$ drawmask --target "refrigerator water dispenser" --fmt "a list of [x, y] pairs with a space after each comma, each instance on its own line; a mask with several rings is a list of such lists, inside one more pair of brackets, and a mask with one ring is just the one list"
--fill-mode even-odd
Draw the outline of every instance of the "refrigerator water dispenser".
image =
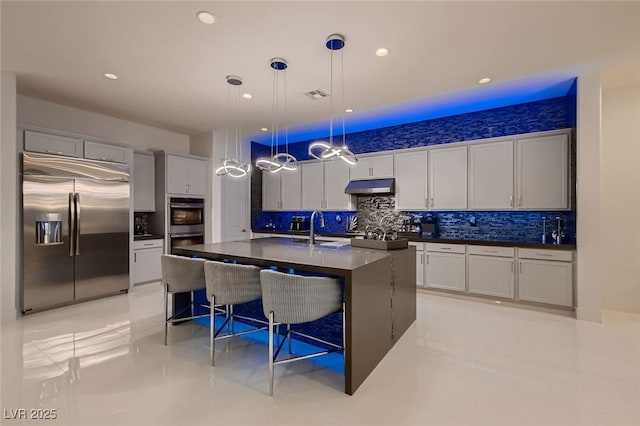
[[62, 230], [62, 219], [60, 214], [48, 213], [44, 214], [37, 214], [35, 223], [36, 229], [35, 236], [36, 234], [36, 245], [46, 245], [63, 244], [61, 228]]

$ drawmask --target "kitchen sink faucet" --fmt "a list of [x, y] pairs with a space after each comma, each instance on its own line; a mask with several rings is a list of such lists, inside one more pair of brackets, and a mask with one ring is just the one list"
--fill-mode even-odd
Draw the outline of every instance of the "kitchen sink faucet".
[[320, 215], [320, 227], [324, 228], [325, 225], [323, 213], [322, 212], [318, 210], [314, 210], [311, 215], [310, 220], [310, 228], [309, 245], [313, 246], [315, 243], [314, 222], [314, 218], [315, 220], [316, 213]]

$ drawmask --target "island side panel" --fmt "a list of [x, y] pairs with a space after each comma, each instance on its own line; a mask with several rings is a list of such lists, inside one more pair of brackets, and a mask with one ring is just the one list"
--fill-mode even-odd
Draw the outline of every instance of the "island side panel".
[[416, 250], [414, 246], [409, 248], [400, 250], [394, 250], [390, 252], [393, 258], [394, 282], [394, 289], [392, 306], [393, 328], [393, 345], [397, 341], [416, 320]]
[[345, 377], [345, 393], [352, 395], [364, 381], [390, 349], [392, 345], [391, 334], [391, 323], [392, 319], [391, 304], [392, 283], [391, 256], [358, 268], [351, 273], [351, 277], [346, 279], [346, 335], [347, 353]]

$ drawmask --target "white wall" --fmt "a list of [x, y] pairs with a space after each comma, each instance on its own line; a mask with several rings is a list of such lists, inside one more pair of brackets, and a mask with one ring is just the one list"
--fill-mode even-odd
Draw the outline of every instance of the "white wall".
[[602, 282], [602, 268], [600, 232], [602, 223], [600, 178], [601, 120], [601, 72], [597, 70], [586, 72], [578, 77], [577, 86], [577, 175], [576, 179], [577, 223], [577, 255], [576, 274], [577, 292], [576, 315], [578, 319], [601, 322], [602, 296], [601, 292]]
[[100, 114], [20, 95], [17, 98], [17, 119], [19, 124], [26, 124], [102, 138], [131, 145], [140, 150], [166, 150], [181, 153], [189, 153], [189, 136]]
[[603, 309], [640, 314], [640, 82], [620, 87], [610, 88], [603, 88], [602, 99], [601, 193], [602, 213], [600, 220], [603, 225], [601, 232], [601, 261], [603, 277], [602, 300]]
[[16, 126], [16, 75], [2, 71], [1, 78], [0, 133], [1, 137], [0, 150], [0, 173], [1, 179], [0, 198], [0, 303], [2, 326], [9, 320], [15, 318], [18, 312], [17, 291], [17, 268], [16, 261], [17, 239], [17, 171]]

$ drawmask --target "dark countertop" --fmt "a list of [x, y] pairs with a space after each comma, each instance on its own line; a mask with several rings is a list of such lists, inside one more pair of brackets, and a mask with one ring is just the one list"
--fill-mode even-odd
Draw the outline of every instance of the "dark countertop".
[[150, 240], [159, 239], [164, 239], [164, 237], [163, 235], [151, 234], [135, 235], [134, 233], [134, 241]]
[[[557, 245], [526, 242], [486, 240], [462, 239], [423, 238], [417, 236], [403, 236], [400, 238], [407, 238], [409, 241], [416, 242], [454, 244], [479, 245], [484, 246], [500, 246], [539, 249], [560, 250], [576, 250], [576, 244], [563, 244]], [[352, 238], [365, 235], [363, 232], [349, 233], [327, 233], [317, 232], [316, 235], [323, 237]], [[253, 232], [287, 235], [293, 235], [308, 236], [310, 231], [286, 231], [264, 230], [253, 230]]]
[[357, 248], [353, 248], [349, 245], [337, 246], [328, 246], [318, 243], [314, 246], [309, 246], [304, 239], [273, 237], [238, 241], [195, 245], [175, 248], [176, 254], [189, 255], [196, 255], [204, 258], [226, 256], [236, 259], [249, 261], [253, 264], [261, 263], [294, 268], [299, 266], [310, 267], [330, 273], [334, 271], [351, 271], [389, 257], [389, 253], [385, 251]]

